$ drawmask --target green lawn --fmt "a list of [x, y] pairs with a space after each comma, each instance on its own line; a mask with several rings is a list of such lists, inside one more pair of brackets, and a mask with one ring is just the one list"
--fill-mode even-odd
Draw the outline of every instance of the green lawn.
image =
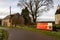
[[7, 40], [8, 36], [8, 32], [4, 30], [0, 29], [0, 40], [4, 40], [3, 39]]
[[60, 39], [60, 32], [51, 31], [43, 30], [38, 29], [25, 26], [18, 26], [20, 27], [16, 27], [20, 29], [29, 30], [35, 32], [42, 33], [46, 35], [47, 35]]

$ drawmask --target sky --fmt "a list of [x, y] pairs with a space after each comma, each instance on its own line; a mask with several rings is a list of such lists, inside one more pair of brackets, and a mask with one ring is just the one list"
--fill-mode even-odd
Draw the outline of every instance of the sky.
[[[0, 0], [0, 18], [2, 19], [3, 18], [11, 13], [9, 13], [9, 8], [11, 6], [12, 8], [11, 9], [12, 9], [12, 15], [13, 13], [17, 13], [18, 12], [20, 13], [21, 12], [21, 8], [17, 6], [17, 4], [19, 0]], [[48, 14], [47, 14], [47, 12], [41, 15], [43, 15], [37, 18], [38, 21], [40, 21], [43, 20], [44, 21], [44, 20], [53, 20], [54, 21], [54, 15], [56, 11], [56, 8], [58, 4], [60, 4], [60, 0], [53, 0], [54, 1], [54, 9], [52, 9], [48, 12]], [[50, 14], [48, 15], [48, 14]], [[48, 17], [47, 16], [48, 16]], [[50, 18], [50, 19], [49, 19]]]
[[[41, 14], [41, 16], [37, 17], [37, 20], [39, 22], [39, 21], [55, 21], [55, 13], [56, 13], [57, 7], [58, 5], [60, 5], [60, 0], [53, 0], [54, 3], [54, 8], [51, 8], [48, 12], [44, 12]], [[39, 14], [40, 15], [40, 14]]]
[[10, 10], [9, 12], [10, 8], [9, 10], [10, 5], [12, 10], [12, 14], [15, 13], [20, 12], [21, 9], [19, 9], [21, 8], [17, 6], [18, 0], [0, 0], [0, 18], [4, 18], [5, 16], [9, 15]]

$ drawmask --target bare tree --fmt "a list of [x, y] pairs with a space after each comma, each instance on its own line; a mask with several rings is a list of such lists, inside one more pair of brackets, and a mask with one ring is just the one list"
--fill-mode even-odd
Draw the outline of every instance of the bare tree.
[[[21, 8], [27, 7], [30, 13], [29, 13], [32, 17], [33, 18], [33, 22], [36, 22], [36, 20], [39, 15], [36, 15], [42, 13], [44, 10], [46, 12], [47, 11], [51, 8], [53, 7], [53, 0], [19, 0], [18, 5], [18, 6], [23, 7]], [[42, 7], [43, 7], [43, 8], [42, 9]]]

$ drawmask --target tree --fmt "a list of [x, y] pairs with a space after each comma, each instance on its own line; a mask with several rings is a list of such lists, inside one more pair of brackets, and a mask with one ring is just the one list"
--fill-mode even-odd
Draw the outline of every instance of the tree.
[[29, 12], [26, 6], [25, 9], [22, 9], [22, 13], [20, 14], [24, 17], [25, 21], [24, 19], [25, 23], [23, 24], [30, 24], [31, 20], [29, 14]]
[[[49, 10], [51, 9], [49, 8], [53, 8], [53, 0], [19, 0], [18, 6], [23, 7], [21, 8], [27, 7], [30, 13], [29, 13], [32, 17], [33, 18], [33, 22], [36, 22], [36, 20], [39, 15], [37, 15], [43, 12], [45, 12]], [[42, 9], [42, 7], [43, 7], [43, 8]]]

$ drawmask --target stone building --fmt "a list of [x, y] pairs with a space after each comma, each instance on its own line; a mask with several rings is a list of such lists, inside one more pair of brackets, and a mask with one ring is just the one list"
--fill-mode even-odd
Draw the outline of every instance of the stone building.
[[18, 13], [14, 13], [16, 14], [12, 14], [7, 16], [3, 19], [2, 20], [2, 26], [14, 26], [22, 24], [24, 24], [24, 18]]
[[60, 6], [58, 4], [57, 10], [55, 14], [55, 24], [60, 24]]

